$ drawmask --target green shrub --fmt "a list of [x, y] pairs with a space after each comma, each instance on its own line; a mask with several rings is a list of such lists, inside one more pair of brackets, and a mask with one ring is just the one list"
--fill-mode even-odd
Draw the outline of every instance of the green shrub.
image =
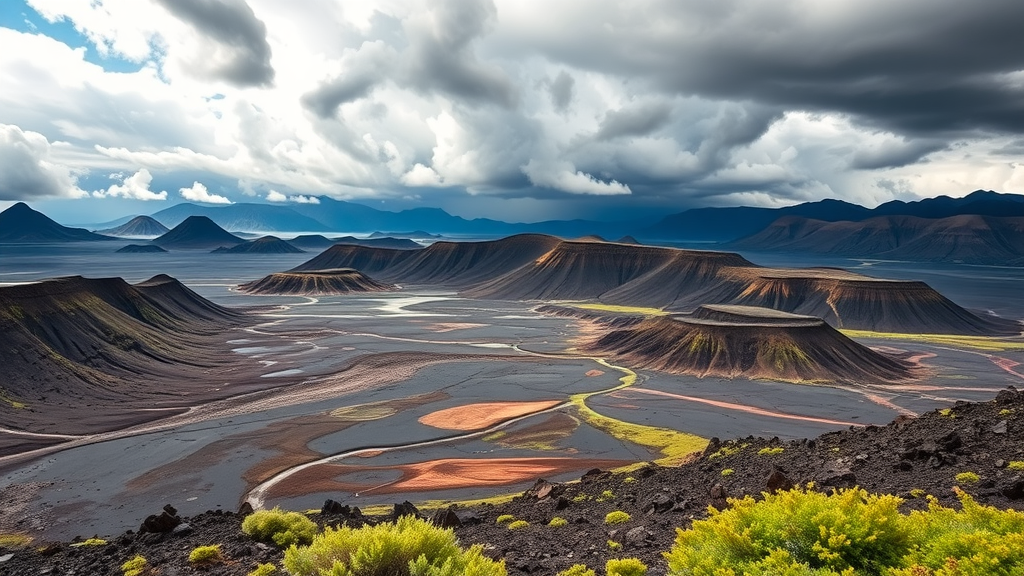
[[628, 522], [631, 518], [629, 514], [623, 511], [616, 510], [608, 513], [604, 519], [605, 524], [618, 524]]
[[675, 544], [667, 556], [670, 574], [680, 576], [1004, 576], [1024, 574], [1024, 513], [1012, 510], [1001, 511], [975, 503], [967, 494], [958, 490], [962, 510], [944, 508], [933, 499], [926, 510], [903, 515], [897, 510], [902, 500], [890, 495], [870, 495], [860, 489], [842, 490], [829, 495], [797, 489], [765, 495], [760, 503], [749, 497], [732, 501], [732, 507], [722, 512], [711, 509], [709, 519], [694, 521], [690, 530], [678, 530]]
[[784, 452], [784, 448], [780, 447], [766, 447], [759, 450], [758, 453], [760, 455], [776, 455], [780, 454]]
[[72, 547], [82, 547], [103, 546], [109, 544], [106, 540], [98, 538], [90, 538], [81, 542], [71, 544]]
[[508, 524], [508, 530], [515, 530], [523, 528], [528, 526], [530, 524], [524, 520], [516, 520]]
[[622, 480], [623, 484], [631, 484], [636, 482], [635, 478], [631, 476], [626, 477]]
[[559, 527], [567, 525], [568, 521], [564, 518], [555, 516], [549, 521], [548, 525], [552, 527]]
[[293, 546], [284, 553], [284, 566], [293, 576], [460, 576], [506, 576], [504, 562], [496, 562], [482, 555], [482, 547], [477, 545], [465, 550], [461, 548], [452, 530], [439, 528], [426, 521], [405, 515], [396, 521], [355, 529], [347, 527], [328, 528], [307, 546]]
[[636, 558], [625, 558], [623, 559], [609, 559], [606, 564], [606, 576], [646, 576], [648, 568], [643, 562]]
[[299, 512], [285, 512], [276, 507], [271, 510], [256, 511], [245, 518], [242, 524], [242, 532], [258, 541], [272, 542], [280, 547], [285, 548], [294, 544], [309, 544], [317, 534], [318, 528], [314, 522]]
[[194, 564], [214, 564], [223, 562], [219, 543], [214, 545], [202, 546], [197, 547], [190, 552], [188, 559], [189, 563]]
[[957, 418], [956, 417], [951, 408], [943, 408], [945, 409], [940, 409], [938, 412], [941, 416], [946, 417], [953, 419]]
[[147, 560], [142, 555], [137, 555], [120, 566], [124, 576], [144, 576], [151, 573]]
[[730, 468], [726, 468], [728, 469], [723, 469], [721, 472], [721, 476], [726, 477], [731, 475], [735, 473], [735, 470]]
[[602, 502], [610, 500], [614, 500], [615, 496], [613, 492], [609, 490], [604, 490], [601, 494], [597, 499], [598, 502]]
[[514, 516], [510, 514], [502, 514], [497, 517], [496, 522], [498, 524], [510, 523], [515, 520]]
[[1024, 461], [1012, 461], [1006, 466], [1010, 470], [1020, 471], [1024, 470]]
[[609, 539], [607, 542], [608, 549], [612, 551], [617, 551], [622, 549], [622, 544], [616, 541]]
[[955, 479], [957, 483], [964, 484], [974, 484], [980, 481], [979, 475], [973, 472], [969, 472], [956, 473]]
[[247, 576], [269, 576], [277, 572], [277, 567], [273, 564], [267, 563], [263, 563], [258, 565], [255, 569], [247, 574]]
[[707, 459], [712, 460], [723, 457], [732, 455], [737, 453], [748, 446], [750, 445], [746, 443], [740, 444], [725, 445], [715, 452], [709, 455]]
[[572, 501], [577, 503], [589, 500], [590, 496], [585, 493], [578, 493], [577, 495], [572, 498]]
[[998, 414], [1001, 416], [1007, 416], [1012, 415], [1015, 411], [1012, 409], [1001, 409]]
[[557, 576], [596, 576], [595, 570], [589, 569], [585, 564], [575, 564], [569, 568], [558, 573]]
[[926, 491], [922, 489], [918, 488], [915, 488], [910, 490], [910, 495], [914, 498], [921, 498], [925, 496], [926, 496]]

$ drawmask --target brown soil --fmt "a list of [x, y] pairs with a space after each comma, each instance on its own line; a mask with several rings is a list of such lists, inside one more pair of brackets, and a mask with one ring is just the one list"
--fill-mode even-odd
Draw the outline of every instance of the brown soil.
[[[534, 574], [552, 575], [578, 562], [599, 570], [612, 557], [636, 557], [648, 564], [650, 576], [663, 576], [667, 569], [661, 553], [671, 548], [677, 526], [686, 529], [694, 519], [706, 517], [708, 506], [728, 506], [718, 495], [760, 497], [774, 474], [773, 486], [814, 481], [816, 490], [858, 485], [871, 492], [901, 495], [904, 510], [925, 508], [927, 499], [913, 496], [912, 489], [936, 496], [943, 505], [956, 506], [956, 474], [969, 471], [979, 475], [980, 482], [960, 486], [981, 503], [999, 508], [1024, 509], [1024, 473], [1006, 467], [1010, 461], [1024, 461], [1024, 394], [1009, 389], [990, 402], [953, 405], [947, 414], [936, 410], [913, 419], [901, 418], [884, 427], [852, 428], [813, 439], [787, 442], [750, 437], [720, 444], [716, 439], [698, 459], [676, 468], [649, 466], [627, 474], [585, 474], [580, 482], [554, 486], [543, 499], [530, 491], [505, 504], [453, 510], [465, 522], [454, 530], [464, 545], [482, 543], [488, 555], [505, 559], [510, 576]], [[260, 546], [240, 532], [242, 516], [220, 510], [185, 519], [191, 530], [179, 535], [139, 534], [132, 532], [110, 538], [107, 546], [74, 548], [65, 542], [10, 551], [15, 555], [1, 566], [5, 574], [118, 574], [120, 564], [139, 553], [162, 573], [183, 575], [242, 576], [261, 562], [280, 563], [283, 552], [271, 546]], [[229, 562], [200, 571], [188, 565], [187, 555], [195, 546], [219, 543]], [[310, 517], [322, 525], [374, 523], [392, 518], [320, 513]], [[512, 531], [495, 520], [504, 513], [529, 522], [527, 527]], [[602, 523], [607, 512], [622, 510], [632, 517], [627, 523], [611, 526]], [[569, 525], [558, 528], [546, 525], [555, 515], [569, 520]], [[759, 454], [762, 448], [782, 448], [781, 454]], [[138, 510], [139, 516], [158, 511], [162, 503], [154, 502], [152, 510]], [[21, 530], [22, 517], [16, 518], [7, 529]], [[608, 540], [623, 544], [620, 552], [609, 550]], [[727, 468], [735, 471], [727, 477], [721, 474]]]
[[[274, 486], [266, 495], [270, 498], [280, 498], [309, 493], [313, 491], [369, 494], [373, 495], [485, 487], [497, 487], [524, 483], [543, 476], [560, 475], [575, 471], [584, 471], [593, 467], [613, 468], [631, 464], [631, 461], [604, 459], [562, 458], [511, 458], [443, 459], [404, 465], [386, 466], [325, 465], [308, 468], [296, 473], [283, 482]], [[385, 484], [369, 484], [345, 481], [345, 475], [363, 473], [368, 471], [393, 472], [398, 478]]]
[[482, 430], [504, 421], [550, 408], [560, 404], [561, 400], [550, 400], [548, 401], [513, 402], [495, 402], [479, 403], [453, 407], [430, 413], [419, 418], [420, 423], [440, 429], [464, 431]]

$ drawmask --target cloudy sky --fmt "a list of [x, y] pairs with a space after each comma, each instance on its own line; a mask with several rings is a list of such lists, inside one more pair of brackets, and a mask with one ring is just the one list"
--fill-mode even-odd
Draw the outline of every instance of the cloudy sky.
[[3, 0], [0, 9], [0, 207], [22, 199], [65, 222], [98, 222], [133, 213], [150, 213], [178, 202], [308, 202], [318, 194], [353, 200], [388, 209], [436, 205], [456, 214], [525, 221], [578, 217], [608, 219], [643, 217], [705, 205], [782, 205], [830, 197], [867, 204], [984, 189], [1024, 193], [1024, 3], [1019, 0], [508, 0], [303, 0]]

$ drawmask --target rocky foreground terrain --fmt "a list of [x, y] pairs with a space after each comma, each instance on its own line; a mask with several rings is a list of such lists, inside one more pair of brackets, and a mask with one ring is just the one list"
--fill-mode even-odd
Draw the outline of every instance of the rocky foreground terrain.
[[[1001, 508], [1024, 509], [1024, 430], [1024, 392], [1009, 388], [987, 403], [961, 403], [914, 418], [901, 418], [884, 427], [852, 428], [811, 439], [788, 441], [751, 437], [723, 442], [715, 439], [703, 454], [676, 469], [648, 465], [627, 473], [589, 472], [577, 482], [553, 485], [540, 480], [531, 490], [503, 504], [420, 512], [407, 503], [398, 505], [389, 516], [370, 516], [332, 500], [310, 518], [322, 525], [348, 524], [353, 526], [390, 520], [397, 514], [420, 514], [454, 529], [463, 544], [483, 543], [488, 556], [505, 559], [509, 574], [552, 574], [580, 562], [599, 570], [608, 558], [637, 557], [649, 565], [651, 575], [665, 574], [666, 566], [661, 554], [670, 549], [677, 527], [685, 528], [695, 519], [706, 517], [708, 506], [727, 507], [728, 499], [813, 482], [816, 490], [859, 486], [871, 492], [898, 494], [907, 510], [926, 507], [926, 494], [934, 495], [943, 505], [956, 506], [953, 486], [959, 486], [979, 502]], [[240, 531], [244, 513], [213, 511], [190, 518], [178, 518], [170, 505], [161, 513], [159, 503], [144, 527], [89, 544], [36, 542], [16, 547], [10, 538], [0, 539], [0, 575], [120, 575], [122, 563], [140, 553], [161, 576], [198, 574], [243, 576], [265, 561], [278, 564], [283, 552], [272, 546], [255, 542]], [[187, 558], [194, 547], [220, 543], [225, 562], [200, 569], [190, 565]], [[627, 512], [629, 521], [607, 526], [604, 516], [613, 511]], [[529, 524], [512, 531], [497, 518], [509, 515]], [[568, 520], [564, 527], [547, 525], [556, 516]]]

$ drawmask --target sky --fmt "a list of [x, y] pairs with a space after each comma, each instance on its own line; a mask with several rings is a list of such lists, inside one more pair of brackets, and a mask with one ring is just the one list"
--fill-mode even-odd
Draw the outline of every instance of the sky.
[[580, 218], [608, 220], [649, 218], [698, 206], [780, 206], [832, 197], [871, 206], [890, 200], [966, 194], [977, 189], [1024, 193], [1024, 3], [1019, 0], [556, 0], [303, 0], [2, 0], [0, 12], [0, 208], [21, 200], [65, 223], [101, 222], [132, 214], [149, 214], [179, 202], [314, 202], [319, 194], [393, 210], [431, 205], [461, 216], [520, 221]]

